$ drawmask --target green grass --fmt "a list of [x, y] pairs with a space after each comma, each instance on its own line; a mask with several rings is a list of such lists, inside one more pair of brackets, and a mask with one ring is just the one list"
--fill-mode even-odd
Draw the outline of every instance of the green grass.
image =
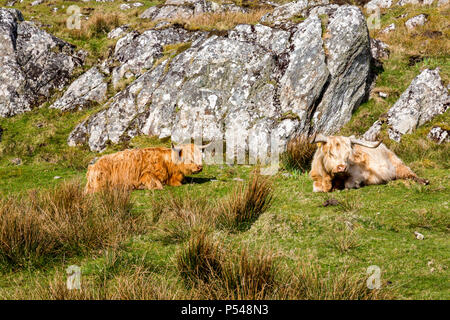
[[[355, 276], [365, 277], [368, 266], [375, 265], [381, 267], [383, 287], [395, 293], [395, 298], [416, 299], [450, 299], [450, 288], [448, 284], [450, 256], [450, 203], [449, 146], [436, 144], [427, 140], [425, 135], [434, 124], [449, 126], [450, 118], [448, 111], [402, 139], [400, 144], [387, 139], [385, 127], [382, 134], [383, 141], [420, 175], [430, 180], [430, 185], [423, 186], [407, 181], [393, 181], [388, 184], [326, 194], [312, 193], [312, 182], [307, 172], [293, 171], [288, 178], [283, 170], [273, 177], [274, 196], [272, 205], [244, 230], [233, 232], [219, 228], [210, 228], [210, 236], [219, 242], [225, 252], [238, 252], [247, 248], [252, 255], [264, 248], [275, 253], [277, 265], [284, 266], [281, 277], [287, 276], [290, 270], [295, 273], [300, 263], [311, 263], [319, 266], [322, 275], [339, 274], [344, 270]], [[159, 288], [161, 294], [153, 297], [186, 297], [187, 288], [176, 266], [176, 255], [190, 240], [166, 241], [160, 236], [160, 222], [154, 221], [147, 232], [133, 235], [114, 248], [106, 248], [13, 271], [0, 265], [0, 298], [47, 298], [45, 288], [56, 279], [65, 282], [65, 270], [70, 265], [79, 265], [82, 269], [83, 280], [96, 285], [102, 297], [106, 297], [105, 288], [117, 285], [122, 277], [138, 274]], [[46, 189], [59, 184], [62, 180], [84, 179], [87, 163], [97, 155], [82, 147], [72, 148], [66, 145], [67, 136], [79, 122], [103, 106], [97, 106], [90, 110], [73, 113], [62, 113], [45, 107], [8, 119], [0, 119], [0, 127], [4, 130], [0, 148], [0, 196], [23, 194], [30, 189]], [[376, 120], [392, 106], [411, 81], [423, 68], [439, 66], [446, 86], [450, 77], [449, 55], [442, 39], [431, 49], [410, 41], [398, 42], [399, 35], [383, 39], [391, 45], [391, 57], [384, 62], [384, 69], [377, 78], [375, 89], [390, 93], [385, 101], [375, 95], [357, 109], [352, 119], [340, 132], [345, 135], [364, 133]], [[233, 178], [243, 178], [247, 183], [254, 168], [250, 166], [205, 166], [204, 171], [180, 187], [166, 187], [160, 191], [139, 190], [132, 193], [133, 210], [151, 216], [154, 202], [171, 193], [182, 198], [217, 200], [228, 197], [240, 183]], [[17, 5], [27, 19], [34, 18], [51, 25], [47, 30], [91, 52], [87, 67], [103, 55], [114, 42], [106, 39], [105, 33], [89, 39], [77, 38], [60, 27], [66, 16], [49, 13], [54, 4], [60, 8], [61, 2], [53, 0], [50, 6], [42, 5], [31, 8], [28, 1]], [[438, 10], [433, 6], [422, 8], [394, 8], [383, 11], [382, 27], [388, 26], [400, 14], [429, 13], [434, 19], [428, 28], [438, 28]], [[136, 137], [127, 143], [108, 147], [105, 154], [129, 147], [170, 146], [170, 141], [161, 141], [153, 137]], [[75, 4], [109, 12], [117, 11], [119, 3], [69, 2], [64, 5]], [[134, 16], [157, 1], [142, 1], [146, 4], [126, 17], [134, 24], [140, 21]], [[427, 56], [422, 62], [408, 67], [409, 57], [412, 53]], [[330, 198], [338, 199], [342, 205], [323, 207], [321, 203]], [[185, 48], [181, 45], [166, 50], [169, 55]], [[23, 164], [18, 166], [12, 164], [11, 159], [22, 158]], [[425, 240], [416, 240], [414, 231], [422, 233]], [[419, 36], [415, 41], [423, 41]]]
[[[326, 271], [335, 271], [345, 266], [354, 274], [364, 275], [369, 265], [378, 265], [382, 271], [382, 278], [398, 291], [400, 298], [431, 299], [450, 299], [450, 293], [447, 286], [450, 242], [448, 235], [450, 224], [448, 213], [449, 177], [447, 169], [424, 169], [424, 175], [432, 181], [429, 186], [423, 187], [415, 184], [397, 181], [384, 185], [367, 187], [357, 190], [337, 192], [327, 195], [312, 193], [312, 183], [306, 175], [287, 179], [279, 174], [274, 180], [275, 195], [273, 205], [246, 232], [230, 233], [216, 230], [212, 234], [228, 247], [240, 248], [246, 246], [255, 251], [265, 246], [278, 254], [282, 262], [293, 267], [299, 261], [315, 261]], [[150, 232], [127, 240], [119, 250], [119, 256], [128, 256], [125, 260], [143, 259], [151, 272], [161, 276], [168, 274], [178, 283], [173, 260], [176, 253], [185, 242], [173, 244], [163, 241]], [[135, 191], [132, 196], [138, 210], [151, 211], [149, 207], [153, 198], [163, 193], [171, 192], [181, 195], [188, 193], [192, 196], [218, 198], [229, 194], [237, 183], [231, 177], [225, 180], [200, 184], [190, 183], [177, 188], [169, 187], [162, 191]], [[13, 175], [2, 177], [1, 192], [18, 192], [24, 189], [54, 185], [53, 174], [60, 171], [56, 168], [38, 166], [24, 165], [22, 181]], [[0, 276], [0, 296], [6, 295], [9, 290], [18, 289], [16, 284], [10, 283], [11, 279], [25, 279], [27, 285], [33, 287], [35, 281], [47, 281], [49, 276], [58, 271], [63, 272], [68, 263], [48, 265], [44, 269], [32, 274], [22, 271], [13, 274], [5, 273]], [[96, 251], [89, 255], [70, 259], [70, 264], [80, 265], [86, 277], [98, 277], [109, 266], [104, 257]], [[356, 200], [358, 205], [345, 210], [338, 207], [321, 207], [326, 197], [334, 197], [340, 201]], [[357, 245], [352, 245], [346, 250], [339, 249], [338, 241], [346, 236], [346, 227], [349, 223], [353, 226], [352, 237], [356, 237]], [[213, 165], [200, 174], [197, 178], [215, 178], [222, 169]], [[250, 167], [235, 167], [235, 175], [248, 180]], [[64, 171], [67, 176], [81, 177], [85, 171]], [[415, 240], [414, 231], [424, 234], [425, 240]]]

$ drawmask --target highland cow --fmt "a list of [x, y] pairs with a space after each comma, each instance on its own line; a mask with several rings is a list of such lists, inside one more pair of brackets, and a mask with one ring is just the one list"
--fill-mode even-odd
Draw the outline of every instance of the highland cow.
[[391, 151], [381, 142], [372, 142], [360, 140], [354, 137], [332, 136], [327, 137], [320, 134], [314, 137], [313, 142], [318, 144], [318, 148], [313, 158], [310, 176], [313, 181], [313, 192], [329, 192], [338, 189], [342, 189], [359, 188], [366, 185], [373, 185], [386, 183], [392, 180], [399, 179], [411, 179], [422, 184], [428, 184], [427, 180], [420, 178], [408, 167]]
[[202, 171], [202, 150], [209, 146], [197, 146], [193, 144], [188, 144], [170, 148], [158, 148], [130, 149], [115, 153], [103, 156], [94, 163], [88, 167], [87, 176], [86, 193], [92, 193], [106, 188], [117, 187], [125, 188], [130, 190], [139, 189], [162, 189], [163, 185], [178, 186], [182, 185], [185, 176], [198, 173]]

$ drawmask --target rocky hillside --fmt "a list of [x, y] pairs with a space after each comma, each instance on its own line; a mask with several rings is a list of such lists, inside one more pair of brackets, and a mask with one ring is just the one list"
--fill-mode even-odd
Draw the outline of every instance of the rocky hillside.
[[[300, 1], [278, 0], [73, 0], [9, 0], [0, 2], [0, 299], [314, 299], [449, 299], [448, 278], [450, 245], [449, 232], [450, 155], [449, 132], [450, 34], [448, 1], [442, 0], [330, 0]], [[106, 193], [92, 197], [83, 193], [87, 165], [100, 155], [130, 148], [165, 146], [189, 136], [202, 135], [206, 140], [226, 139], [227, 146], [235, 144], [265, 147], [273, 136], [281, 138], [283, 145], [295, 133], [312, 133], [316, 131], [381, 140], [417, 174], [431, 182], [427, 187], [408, 180], [324, 194], [313, 192], [312, 181], [307, 172], [313, 148], [297, 148], [301, 140], [281, 156], [280, 170], [270, 177], [254, 176], [255, 166], [213, 164], [204, 166], [203, 172], [188, 177], [183, 185], [164, 189]], [[67, 290], [68, 267], [80, 266], [82, 290]], [[380, 290], [366, 287], [375, 267], [380, 267]]]
[[[247, 3], [232, 3], [191, 0], [170, 0], [155, 6], [137, 2], [100, 4], [106, 8], [120, 10], [120, 15], [111, 12], [102, 16], [96, 13], [97, 1], [86, 1], [80, 10], [80, 29], [66, 29], [45, 22], [44, 8], [54, 13], [63, 12], [66, 7], [57, 1], [9, 1], [6, 8], [0, 9], [0, 30], [3, 41], [0, 47], [1, 65], [0, 117], [12, 117], [42, 106], [67, 112], [89, 111], [89, 116], [78, 123], [66, 138], [69, 146], [87, 146], [92, 151], [103, 151], [108, 145], [126, 142], [138, 135], [154, 136], [160, 139], [169, 138], [176, 142], [200, 136], [205, 140], [229, 140], [241, 145], [269, 146], [271, 135], [280, 138], [282, 147], [293, 134], [320, 132], [334, 134], [350, 121], [353, 112], [375, 92], [376, 80], [390, 54], [389, 46], [385, 42], [369, 37], [368, 18], [373, 10], [410, 6], [405, 0], [398, 3], [374, 0], [362, 7], [332, 3], [327, 0], [302, 0], [281, 4], [269, 2]], [[448, 50], [441, 69], [427, 69], [412, 82], [410, 87], [390, 109], [386, 118], [378, 119], [364, 135], [366, 139], [377, 139], [384, 125], [388, 127], [390, 138], [399, 142], [400, 137], [446, 111], [449, 105], [448, 89], [441, 76], [448, 81]], [[69, 41], [88, 43], [91, 47], [100, 39], [108, 44], [100, 54], [83, 46], [78, 47], [49, 33], [52, 31]], [[406, 14], [403, 28], [414, 30], [427, 22], [429, 15], [423, 14], [411, 18]], [[444, 15], [448, 15], [448, 5], [442, 0], [423, 4]], [[374, 31], [381, 36], [395, 32], [395, 23]], [[223, 21], [232, 20], [228, 27], [222, 28], [213, 23], [219, 16]], [[210, 29], [194, 24], [202, 19], [211, 21]], [[441, 31], [434, 31], [434, 39], [444, 36]], [[120, 24], [124, 17], [130, 18], [130, 24]], [[28, 21], [24, 11], [33, 14]]]

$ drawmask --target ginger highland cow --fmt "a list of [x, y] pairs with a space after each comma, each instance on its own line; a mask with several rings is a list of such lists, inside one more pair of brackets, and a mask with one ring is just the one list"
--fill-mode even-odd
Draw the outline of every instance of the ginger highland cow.
[[197, 146], [193, 144], [186, 144], [171, 148], [158, 148], [130, 149], [115, 153], [103, 156], [94, 163], [88, 167], [87, 176], [86, 193], [93, 193], [106, 188], [115, 187], [122, 187], [130, 190], [139, 189], [162, 189], [163, 185], [178, 186], [182, 185], [185, 176], [198, 173], [202, 171], [202, 150], [209, 146]]

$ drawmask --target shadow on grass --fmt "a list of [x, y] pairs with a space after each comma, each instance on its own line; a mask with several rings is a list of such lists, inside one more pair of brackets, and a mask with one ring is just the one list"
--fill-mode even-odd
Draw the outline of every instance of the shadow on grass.
[[216, 177], [208, 177], [210, 178], [202, 177], [185, 177], [185, 184], [201, 184], [209, 182], [216, 179]]

